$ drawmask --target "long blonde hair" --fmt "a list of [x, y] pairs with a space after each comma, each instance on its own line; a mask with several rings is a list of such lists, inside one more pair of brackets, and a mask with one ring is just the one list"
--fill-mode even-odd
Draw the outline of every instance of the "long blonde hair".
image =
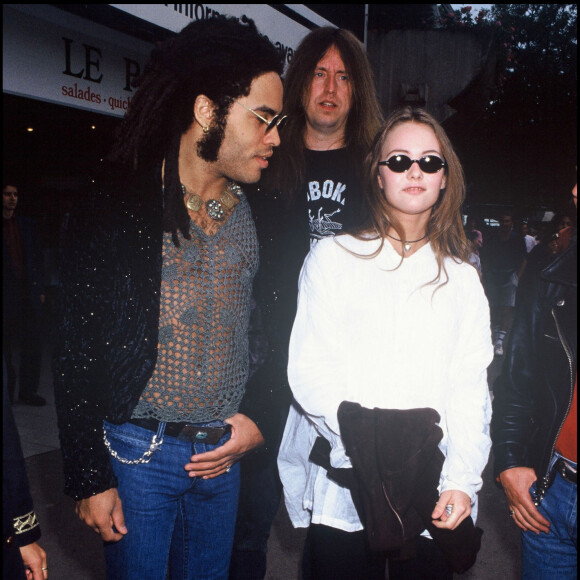
[[[465, 198], [465, 185], [462, 167], [450, 141], [443, 128], [432, 116], [422, 109], [406, 106], [396, 110], [388, 117], [383, 128], [377, 136], [365, 161], [365, 173], [366, 179], [364, 200], [367, 219], [364, 225], [353, 233], [358, 239], [381, 239], [380, 246], [370, 257], [378, 255], [384, 245], [387, 232], [392, 228], [397, 232], [401, 240], [405, 241], [403, 229], [396, 219], [383, 191], [378, 184], [378, 163], [382, 158], [384, 144], [391, 131], [401, 124], [411, 122], [427, 125], [433, 130], [441, 148], [441, 152], [447, 164], [444, 170], [446, 174], [446, 185], [432, 211], [427, 227], [427, 233], [438, 264], [438, 272], [431, 284], [447, 284], [448, 276], [444, 266], [445, 258], [450, 257], [457, 262], [468, 261], [469, 247], [465, 235], [461, 217], [461, 207]], [[442, 271], [446, 279], [441, 283]]]

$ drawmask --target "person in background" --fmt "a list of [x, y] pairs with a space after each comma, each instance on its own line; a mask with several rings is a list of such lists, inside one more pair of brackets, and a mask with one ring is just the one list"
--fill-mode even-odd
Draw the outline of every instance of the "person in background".
[[478, 231], [473, 230], [466, 232], [466, 237], [469, 243], [470, 248], [469, 261], [476, 269], [480, 278], [482, 277], [481, 262], [479, 254], [479, 240]]
[[483, 236], [481, 231], [477, 227], [477, 222], [474, 216], [467, 216], [464, 228], [467, 236], [471, 232], [475, 232], [476, 244], [479, 255], [479, 252], [483, 246]]
[[537, 220], [533, 220], [528, 222], [528, 234], [532, 236], [534, 240], [534, 244], [537, 245], [540, 241], [539, 235], [540, 233], [540, 228], [541, 222], [535, 221]]
[[37, 542], [41, 535], [40, 526], [33, 505], [21, 444], [8, 395], [7, 384], [7, 368], [6, 361], [3, 356], [3, 476], [3, 580], [46, 580], [48, 576], [47, 555]]
[[[443, 438], [439, 446], [445, 459], [439, 479], [438, 500], [430, 516], [435, 527], [451, 530], [477, 513], [477, 496], [490, 449], [489, 426], [491, 410], [486, 370], [493, 357], [488, 304], [476, 270], [468, 263], [469, 249], [462, 225], [460, 210], [465, 194], [462, 167], [442, 127], [423, 110], [406, 107], [393, 113], [371, 149], [366, 166], [368, 222], [356, 232], [319, 241], [307, 256], [300, 277], [298, 309], [290, 341], [288, 377], [297, 404], [290, 409], [278, 460], [287, 510], [294, 527], [308, 527], [309, 577], [315, 580], [384, 580], [386, 555], [369, 550], [362, 523], [349, 490], [328, 477], [326, 469], [310, 459], [311, 448], [318, 436], [329, 441], [331, 467], [340, 469], [352, 466], [341, 438], [337, 412], [342, 401], [356, 402], [368, 409], [411, 409], [431, 407], [440, 415]], [[406, 560], [389, 560], [389, 580], [449, 579], [453, 576], [436, 541], [422, 535], [416, 539], [416, 556]]]
[[249, 366], [249, 330], [252, 284], [258, 265], [258, 240], [243, 185], [257, 182], [280, 142], [278, 128], [283, 119], [282, 55], [252, 22], [218, 16], [190, 23], [180, 33], [157, 45], [151, 54], [107, 160], [89, 180], [89, 188], [71, 213], [62, 260], [59, 326], [53, 368], [66, 493], [75, 499], [78, 517], [101, 536], [104, 543], [108, 579], [139, 579], [222, 580], [227, 578], [233, 540], [239, 488], [239, 460], [264, 442], [258, 418], [245, 398]]
[[574, 223], [573, 217], [563, 212], [559, 217], [557, 223], [557, 227], [558, 231], [561, 231], [571, 227], [575, 224]]
[[523, 236], [526, 246], [526, 250], [528, 254], [530, 253], [537, 243], [535, 236], [531, 235], [529, 225], [527, 220], [521, 220], [519, 223], [519, 233]]
[[[16, 213], [19, 197], [19, 190], [14, 180], [4, 181], [3, 188], [3, 353], [6, 360], [8, 376], [8, 390], [10, 401], [17, 400], [22, 403], [34, 406], [45, 406], [46, 400], [37, 393], [39, 387], [42, 357], [42, 307], [45, 299], [43, 255], [40, 241], [37, 235], [37, 226], [31, 218], [20, 216]], [[16, 387], [17, 381], [19, 386], [16, 400]], [[14, 360], [19, 356], [19, 364]]]
[[[571, 580], [577, 578], [577, 233], [573, 231], [568, 247], [551, 258], [547, 265], [542, 261], [529, 263], [519, 287], [514, 322], [501, 374], [494, 384], [492, 431], [495, 474], [506, 495], [509, 506], [509, 514], [522, 532], [522, 579]], [[576, 184], [571, 192], [575, 206], [577, 202]]]
[[287, 356], [290, 331], [295, 316], [299, 271], [306, 254], [318, 240], [340, 233], [358, 222], [362, 204], [361, 173], [364, 159], [382, 122], [372, 71], [362, 43], [350, 31], [322, 26], [308, 34], [297, 48], [284, 79], [284, 111], [289, 117], [282, 131], [282, 143], [254, 193], [249, 195], [260, 241], [260, 269], [256, 277], [255, 292], [268, 345], [268, 357], [250, 380], [248, 391], [252, 392], [254, 383], [267, 384], [268, 399], [262, 398], [267, 445], [243, 461], [240, 501], [230, 575], [230, 580], [262, 580], [266, 575], [267, 539], [282, 495], [276, 462], [279, 444], [291, 400], [291, 394], [287, 382]]
[[572, 238], [576, 231], [573, 218], [568, 211], [560, 211], [556, 212], [551, 221], [547, 223], [541, 237], [542, 241], [537, 243], [526, 259], [527, 264], [526, 267], [530, 267], [534, 271], [541, 269], [549, 264], [554, 258], [554, 256], [565, 251], [568, 247]]
[[574, 222], [572, 216], [565, 212], [557, 212], [551, 221], [552, 227], [552, 233], [551, 238], [548, 242], [548, 246], [549, 250], [552, 254], [556, 254], [566, 250], [570, 242], [571, 237], [574, 231]]
[[510, 328], [519, 277], [525, 267], [527, 254], [524, 239], [514, 230], [513, 213], [505, 211], [499, 218], [499, 228], [487, 237], [486, 243], [481, 255], [484, 287], [490, 304], [492, 328], [495, 356], [503, 356], [503, 342]]

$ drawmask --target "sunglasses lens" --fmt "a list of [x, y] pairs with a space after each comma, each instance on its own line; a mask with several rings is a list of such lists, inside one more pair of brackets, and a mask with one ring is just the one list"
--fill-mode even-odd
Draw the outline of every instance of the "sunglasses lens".
[[436, 156], [425, 156], [419, 160], [419, 167], [423, 172], [432, 174], [438, 171], [444, 166], [444, 162], [440, 158]]
[[445, 162], [437, 156], [431, 155], [424, 156], [420, 160], [413, 160], [405, 155], [394, 155], [386, 161], [379, 162], [379, 165], [387, 165], [391, 171], [398, 173], [402, 173], [408, 170], [412, 165], [416, 161], [423, 172], [431, 174], [435, 173], [445, 166]]
[[269, 123], [266, 129], [266, 133], [270, 132], [272, 130], [276, 127], [279, 129], [281, 129], [285, 122], [287, 118], [287, 116], [282, 116], [278, 115], [274, 117], [273, 117], [271, 121]]
[[387, 160], [388, 166], [392, 171], [397, 173], [401, 173], [407, 170], [411, 167], [412, 163], [411, 159], [404, 155], [395, 155]]

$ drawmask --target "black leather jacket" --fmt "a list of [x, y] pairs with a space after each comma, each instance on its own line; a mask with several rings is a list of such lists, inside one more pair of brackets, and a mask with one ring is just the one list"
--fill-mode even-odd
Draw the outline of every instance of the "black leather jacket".
[[548, 486], [548, 470], [557, 438], [570, 408], [577, 371], [577, 242], [575, 233], [568, 249], [545, 267], [529, 268], [523, 276], [517, 296], [515, 318], [502, 372], [495, 384], [491, 430], [496, 476], [506, 469], [520, 466], [533, 467], [538, 478], [538, 492], [540, 499]]

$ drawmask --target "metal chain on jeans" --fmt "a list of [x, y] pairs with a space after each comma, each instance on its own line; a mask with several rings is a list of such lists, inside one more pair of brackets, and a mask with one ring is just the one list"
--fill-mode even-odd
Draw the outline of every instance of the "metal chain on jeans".
[[106, 431], [105, 429], [103, 437], [105, 445], [112, 457], [124, 464], [130, 465], [143, 464], [149, 462], [153, 453], [159, 449], [163, 442], [163, 437], [157, 442], [157, 433], [153, 437], [149, 449], [143, 453], [143, 454], [140, 458], [133, 460], [129, 460], [125, 458], [119, 456], [116, 451], [112, 449], [110, 443], [107, 438]]

